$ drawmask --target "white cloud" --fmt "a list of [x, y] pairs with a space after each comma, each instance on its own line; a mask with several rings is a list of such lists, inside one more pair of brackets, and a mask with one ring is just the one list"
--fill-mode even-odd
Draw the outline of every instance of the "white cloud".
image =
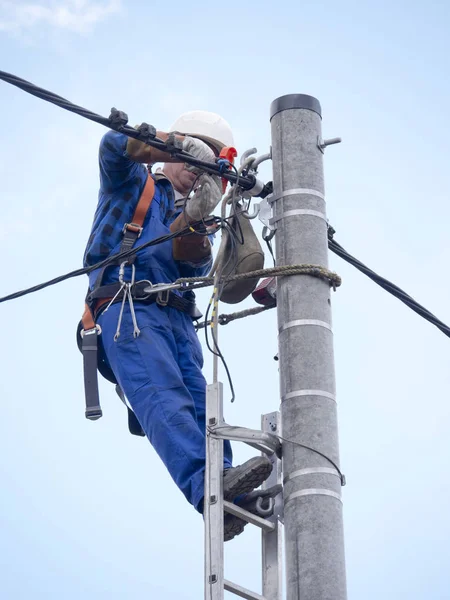
[[16, 33], [30, 30], [36, 27], [46, 25], [57, 29], [61, 29], [79, 33], [87, 33], [99, 22], [120, 10], [121, 0], [42, 0], [38, 2], [26, 2], [14, 0], [0, 0], [0, 31], [6, 31]]

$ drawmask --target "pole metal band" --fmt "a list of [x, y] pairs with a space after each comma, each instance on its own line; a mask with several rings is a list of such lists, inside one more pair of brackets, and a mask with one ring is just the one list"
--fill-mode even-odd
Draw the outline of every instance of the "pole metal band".
[[279, 195], [270, 197], [270, 203], [272, 204], [278, 200], [284, 197], [292, 195], [309, 195], [316, 196], [325, 201], [325, 197], [323, 193], [317, 190], [312, 189], [308, 188], [292, 188], [287, 190], [282, 191]]
[[280, 333], [288, 329], [293, 327], [304, 326], [317, 326], [325, 328], [332, 332], [332, 328], [330, 324], [320, 320], [308, 319], [302, 319], [290, 321], [286, 323], [279, 328], [279, 333]]
[[342, 499], [340, 494], [334, 491], [326, 489], [314, 488], [309, 488], [311, 489], [306, 489], [294, 492], [288, 495], [284, 502], [285, 506], [289, 502], [297, 498], [306, 496], [317, 495], [321, 495], [333, 497], [342, 503]]
[[341, 476], [335, 469], [326, 467], [316, 467], [314, 468], [306, 468], [299, 470], [297, 470], [286, 476], [283, 480], [283, 484], [285, 484], [289, 481], [301, 476], [313, 474], [327, 474], [336, 476], [341, 480]]
[[307, 215], [317, 217], [327, 222], [327, 218], [325, 214], [318, 211], [307, 209], [294, 209], [285, 212], [278, 216], [270, 219], [269, 224], [272, 225], [285, 218], [298, 215]]
[[332, 393], [320, 390], [311, 390], [305, 389], [303, 390], [296, 390], [288, 393], [281, 397], [281, 401], [283, 402], [294, 398], [308, 396], [318, 396], [329, 399], [336, 402], [336, 396]]

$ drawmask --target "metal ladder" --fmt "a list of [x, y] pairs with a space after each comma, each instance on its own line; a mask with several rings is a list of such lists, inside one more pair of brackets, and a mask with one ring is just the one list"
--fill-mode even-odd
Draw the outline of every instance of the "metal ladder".
[[[276, 434], [280, 435], [280, 416], [278, 412], [261, 415], [262, 431], [227, 425], [223, 418], [223, 389], [220, 381], [207, 386], [206, 405], [206, 459], [204, 509], [205, 539], [205, 600], [223, 600], [225, 590], [248, 600], [281, 600], [282, 562], [282, 551], [281, 528], [283, 506], [282, 493], [275, 498], [272, 517], [263, 518], [253, 514], [223, 499], [223, 439], [243, 442], [268, 455], [273, 464], [272, 474], [264, 484], [263, 489], [282, 483], [281, 450], [281, 443]], [[237, 516], [262, 529], [262, 595], [247, 589], [226, 579], [224, 575], [224, 511]]]

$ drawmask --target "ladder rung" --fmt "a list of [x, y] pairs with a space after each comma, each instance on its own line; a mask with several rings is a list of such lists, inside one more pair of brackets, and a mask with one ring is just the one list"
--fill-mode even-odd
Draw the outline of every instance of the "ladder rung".
[[228, 501], [223, 502], [225, 512], [229, 513], [241, 518], [246, 521], [261, 528], [263, 530], [267, 532], [271, 532], [275, 530], [275, 524], [265, 519], [251, 513], [232, 503]]
[[238, 596], [247, 600], [266, 600], [264, 596], [251, 591], [228, 580], [224, 580], [224, 589]]

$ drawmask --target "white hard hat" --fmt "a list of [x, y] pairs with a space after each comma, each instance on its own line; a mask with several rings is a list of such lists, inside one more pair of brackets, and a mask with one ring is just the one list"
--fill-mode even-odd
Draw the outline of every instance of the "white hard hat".
[[177, 132], [183, 134], [187, 134], [199, 138], [212, 145], [220, 152], [223, 147], [234, 147], [234, 141], [232, 131], [230, 125], [222, 117], [215, 113], [199, 110], [183, 113], [170, 127], [169, 132]]

